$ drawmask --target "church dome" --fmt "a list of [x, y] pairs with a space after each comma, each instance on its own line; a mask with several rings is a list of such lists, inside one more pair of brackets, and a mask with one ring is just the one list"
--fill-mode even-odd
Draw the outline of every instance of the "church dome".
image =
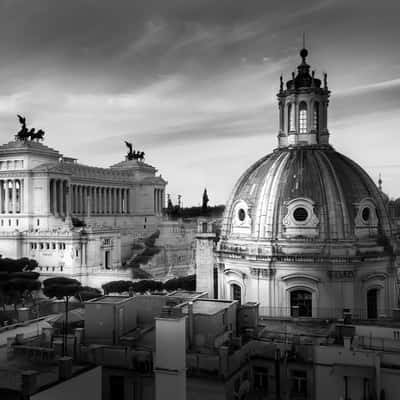
[[385, 237], [390, 238], [390, 224], [384, 200], [380, 191], [370, 177], [358, 164], [336, 151], [329, 145], [307, 145], [305, 146], [290, 146], [277, 149], [252, 165], [237, 182], [226, 208], [223, 227], [222, 237], [226, 239], [242, 238], [252, 241], [274, 241], [304, 238], [325, 241], [367, 239], [379, 241]]
[[[382, 193], [365, 171], [356, 163], [338, 152], [330, 145], [327, 118], [330, 93], [326, 73], [322, 82], [309, 72], [309, 66], [306, 62], [307, 50], [302, 49], [300, 53], [302, 60], [297, 72], [285, 86], [282, 77], [278, 94], [279, 116], [278, 148], [251, 166], [238, 181], [226, 208], [222, 231], [221, 250], [229, 240], [238, 243], [248, 242], [247, 251], [255, 251], [259, 254], [302, 253], [323, 253], [328, 256], [332, 253], [351, 256], [363, 251], [375, 253], [389, 249], [392, 237], [386, 202]], [[359, 250], [363, 247], [369, 250]]]

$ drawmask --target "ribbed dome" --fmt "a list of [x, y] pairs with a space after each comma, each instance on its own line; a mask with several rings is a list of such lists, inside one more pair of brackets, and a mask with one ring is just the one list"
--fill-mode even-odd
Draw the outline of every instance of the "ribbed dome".
[[235, 186], [225, 212], [222, 235], [222, 240], [237, 237], [254, 241], [297, 239], [301, 237], [311, 237], [316, 240], [330, 241], [366, 239], [379, 241], [385, 237], [391, 238], [390, 224], [384, 200], [379, 190], [370, 177], [358, 164], [336, 151], [330, 146], [317, 145], [280, 148], [256, 162], [244, 173]]

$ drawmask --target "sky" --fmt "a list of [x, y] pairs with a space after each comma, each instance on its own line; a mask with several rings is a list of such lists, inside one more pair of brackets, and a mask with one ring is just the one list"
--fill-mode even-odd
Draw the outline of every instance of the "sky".
[[16, 113], [25, 115], [28, 127], [46, 130], [45, 144], [85, 164], [106, 167], [122, 160], [127, 150], [124, 140], [132, 141], [134, 148], [146, 152], [146, 162], [156, 167], [168, 182], [167, 191], [175, 203], [178, 194], [182, 195], [184, 206], [199, 205], [206, 186], [211, 204], [225, 204], [236, 181], [247, 167], [277, 146], [278, 112], [276, 95], [279, 88], [279, 75], [288, 80], [299, 63], [303, 31], [309, 53], [308, 62], [319, 78], [326, 71], [331, 92], [328, 126], [331, 134], [330, 141], [334, 148], [358, 162], [376, 182], [382, 173], [383, 189], [391, 197], [400, 197], [400, 76], [399, 25], [400, 3], [396, 0], [285, 0], [126, 0], [0, 0], [0, 143], [7, 143], [19, 129]]

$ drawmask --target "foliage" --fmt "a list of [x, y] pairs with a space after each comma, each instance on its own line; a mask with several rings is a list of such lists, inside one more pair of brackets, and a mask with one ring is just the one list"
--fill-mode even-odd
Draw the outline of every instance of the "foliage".
[[31, 271], [38, 266], [37, 261], [26, 258], [16, 259], [0, 258], [0, 303], [4, 306], [7, 304], [14, 304], [15, 309], [19, 303], [24, 304], [27, 298], [30, 298], [34, 303], [33, 292], [41, 289], [41, 284], [38, 279], [41, 274]]
[[52, 278], [49, 278], [43, 281], [43, 292], [47, 297], [51, 298], [64, 299], [65, 303], [65, 322], [63, 334], [63, 355], [67, 354], [66, 353], [66, 341], [65, 337], [68, 324], [68, 311], [69, 298], [76, 295], [81, 288], [81, 283], [77, 280], [65, 277], [56, 277]]
[[73, 227], [85, 227], [86, 225], [86, 223], [82, 220], [76, 217], [73, 217], [71, 218]]
[[105, 294], [114, 293], [121, 293], [129, 291], [129, 287], [133, 286], [131, 281], [126, 281], [120, 280], [118, 281], [112, 281], [102, 285], [103, 290]]
[[129, 292], [130, 290], [134, 292], [141, 293], [166, 290], [169, 291], [174, 291], [179, 289], [191, 291], [195, 291], [195, 275], [191, 275], [189, 276], [171, 279], [164, 283], [155, 280], [145, 279], [136, 282], [126, 281], [112, 281], [107, 283], [102, 286], [105, 294], [112, 293], [118, 293]]
[[204, 189], [202, 201], [202, 210], [205, 211], [207, 210], [208, 206], [209, 198], [207, 192], [207, 191], [208, 190]]
[[4, 258], [0, 258], [0, 270], [6, 272], [14, 272], [31, 271], [38, 267], [38, 264], [36, 260], [25, 258], [16, 259]]
[[175, 206], [171, 209], [164, 209], [165, 213], [169, 216], [170, 219], [177, 219], [181, 218], [185, 219], [192, 218], [204, 217], [219, 218], [222, 216], [225, 209], [225, 205], [218, 205], [211, 207], [207, 206], [207, 208], [199, 207], [192, 207], [182, 208]]
[[81, 287], [81, 283], [77, 280], [65, 277], [56, 277], [52, 278], [49, 278], [43, 281], [43, 292], [46, 296], [50, 298], [65, 299], [65, 300], [74, 295], [79, 291]]
[[191, 291], [195, 291], [196, 287], [196, 276], [194, 275], [184, 277], [176, 278], [171, 279], [166, 282], [165, 282], [163, 286], [165, 290], [170, 291], [174, 291], [179, 289]]
[[97, 298], [102, 296], [102, 292], [99, 289], [87, 286], [82, 286], [74, 296], [77, 300], [83, 301], [87, 301], [92, 299]]

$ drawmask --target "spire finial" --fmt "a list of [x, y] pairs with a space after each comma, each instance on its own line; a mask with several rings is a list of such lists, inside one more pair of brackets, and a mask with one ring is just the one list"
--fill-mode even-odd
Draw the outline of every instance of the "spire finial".
[[301, 50], [300, 51], [300, 55], [302, 59], [302, 63], [305, 64], [306, 62], [306, 60], [305, 60], [308, 54], [308, 52], [305, 46], [305, 34], [303, 31], [303, 46]]
[[380, 191], [382, 191], [382, 182], [381, 173], [379, 173], [378, 186]]

